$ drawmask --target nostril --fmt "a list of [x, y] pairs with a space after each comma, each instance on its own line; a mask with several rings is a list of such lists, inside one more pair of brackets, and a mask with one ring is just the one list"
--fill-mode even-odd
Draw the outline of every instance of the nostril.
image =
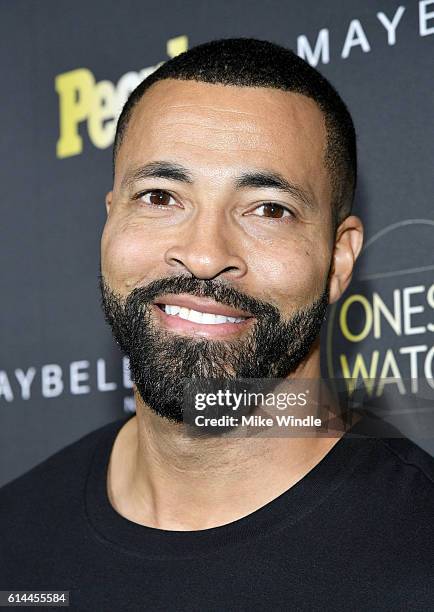
[[232, 272], [233, 271], [237, 272], [240, 269], [235, 266], [231, 266], [226, 268], [220, 272], [220, 274], [228, 272]]

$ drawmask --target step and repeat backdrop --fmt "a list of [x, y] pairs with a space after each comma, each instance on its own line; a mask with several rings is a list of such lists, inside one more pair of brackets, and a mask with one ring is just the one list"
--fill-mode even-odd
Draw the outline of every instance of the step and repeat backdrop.
[[358, 380], [378, 402], [391, 390], [396, 411], [406, 415], [407, 434], [434, 455], [434, 436], [424, 424], [424, 409], [416, 399], [422, 386], [433, 390], [434, 348], [434, 294], [433, 133], [434, 1], [290, 0], [232, 1], [76, 0], [3, 0], [0, 5], [2, 81], [0, 271], [1, 276], [0, 433], [0, 485], [12, 480], [64, 446], [91, 431], [134, 410], [128, 362], [120, 353], [100, 310], [98, 284], [100, 239], [106, 216], [104, 197], [111, 186], [111, 151], [116, 119], [130, 91], [162, 62], [199, 43], [218, 38], [245, 36], [271, 40], [292, 49], [332, 81], [352, 112], [358, 137], [359, 179], [354, 212], [365, 222], [365, 244], [352, 284], [338, 303], [330, 307], [322, 334], [323, 377]]

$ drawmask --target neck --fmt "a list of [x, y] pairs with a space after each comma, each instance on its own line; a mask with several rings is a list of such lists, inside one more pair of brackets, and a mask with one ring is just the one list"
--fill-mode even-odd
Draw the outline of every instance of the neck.
[[[175, 424], [157, 415], [147, 407], [135, 391], [136, 414], [119, 432], [112, 450], [108, 476], [108, 492], [111, 503], [121, 515], [134, 522], [151, 527], [168, 530], [198, 530], [220, 526], [246, 516], [274, 499], [302, 479], [331, 449], [339, 440], [338, 434], [333, 437], [269, 437], [231, 438], [223, 437], [195, 438], [184, 435], [182, 424]], [[294, 378], [319, 380], [319, 355], [317, 365], [312, 360], [294, 374]]]

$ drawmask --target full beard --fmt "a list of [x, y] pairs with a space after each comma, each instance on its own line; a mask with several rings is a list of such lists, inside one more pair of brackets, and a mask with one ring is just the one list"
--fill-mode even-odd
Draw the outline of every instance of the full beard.
[[[243, 294], [226, 284], [184, 276], [170, 277], [154, 281], [143, 287], [135, 288], [126, 299], [112, 291], [100, 273], [99, 282], [101, 294], [101, 304], [106, 322], [110, 325], [114, 337], [124, 354], [129, 357], [131, 377], [144, 403], [157, 414], [173, 422], [179, 423], [183, 422], [183, 401], [185, 386], [183, 379], [220, 379], [229, 380], [261, 378], [283, 378], [295, 371], [308, 354], [319, 333], [327, 310], [329, 299], [329, 281], [318, 299], [296, 312], [289, 319], [284, 320], [275, 306]], [[220, 303], [251, 313], [257, 320], [246, 333], [231, 340], [212, 340], [208, 338], [176, 334], [168, 331], [157, 324], [152, 309], [157, 297], [168, 293], [175, 294], [183, 293], [201, 297], [209, 297]]]

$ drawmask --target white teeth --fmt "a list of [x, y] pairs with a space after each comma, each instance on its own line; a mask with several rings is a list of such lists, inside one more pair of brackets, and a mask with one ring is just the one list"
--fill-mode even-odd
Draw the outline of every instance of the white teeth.
[[197, 323], [202, 323], [203, 313], [190, 309], [188, 315], [188, 320]]
[[189, 309], [185, 308], [186, 307], [181, 307], [180, 311], [179, 311], [178, 315], [180, 318], [188, 320], [189, 313]]
[[229, 322], [229, 321], [228, 317], [220, 315], [215, 315], [215, 319], [216, 323], [224, 323]]
[[173, 305], [165, 305], [165, 312], [168, 314], [173, 315], [177, 315], [179, 312], [181, 308], [181, 307]]
[[191, 309], [174, 305], [167, 304], [163, 306], [166, 314], [179, 317], [183, 319], [202, 324], [220, 324], [229, 322], [232, 323], [238, 323], [244, 321], [245, 317], [232, 317], [217, 315], [210, 313], [205, 313]]
[[214, 324], [216, 316], [210, 313], [202, 313], [202, 323], [205, 324]]

